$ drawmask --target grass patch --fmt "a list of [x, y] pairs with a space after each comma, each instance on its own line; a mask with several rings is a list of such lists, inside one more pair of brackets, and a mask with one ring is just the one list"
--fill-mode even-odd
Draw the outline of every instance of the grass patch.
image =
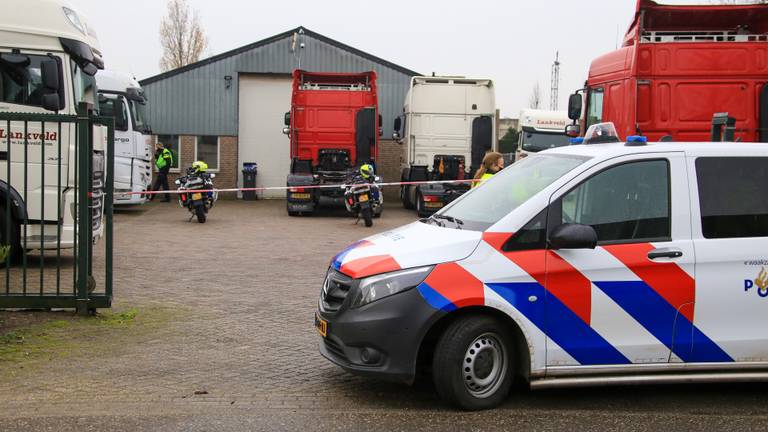
[[84, 317], [68, 314], [46, 322], [34, 324], [8, 332], [0, 334], [0, 376], [4, 365], [17, 364], [29, 367], [37, 360], [53, 360], [82, 354], [92, 358], [101, 354], [107, 355], [134, 342], [142, 335], [152, 331], [172, 317], [173, 312], [164, 308], [150, 308], [141, 311], [135, 307], [120, 311], [106, 311], [90, 317]]

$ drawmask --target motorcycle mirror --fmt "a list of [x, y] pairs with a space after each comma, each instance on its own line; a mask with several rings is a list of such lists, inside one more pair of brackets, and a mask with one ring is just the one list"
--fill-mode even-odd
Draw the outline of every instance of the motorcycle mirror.
[[181, 181], [177, 179], [176, 181], [175, 179], [175, 184], [180, 185], [181, 183]]
[[211, 178], [215, 178], [216, 176], [217, 175], [213, 173], [211, 174], [210, 175]]

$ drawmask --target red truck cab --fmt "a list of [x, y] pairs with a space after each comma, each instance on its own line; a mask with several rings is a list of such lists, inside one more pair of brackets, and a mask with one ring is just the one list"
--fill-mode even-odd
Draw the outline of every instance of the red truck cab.
[[338, 201], [343, 204], [343, 190], [339, 188], [306, 188], [315, 185], [342, 185], [360, 165], [368, 163], [375, 165], [379, 151], [379, 137], [381, 133], [381, 120], [378, 110], [376, 75], [373, 71], [361, 73], [324, 73], [295, 70], [293, 74], [291, 111], [285, 115], [285, 132], [290, 138], [291, 169], [287, 181], [288, 188], [287, 209], [290, 215], [312, 214], [321, 201]]
[[613, 122], [620, 136], [645, 135], [651, 140], [668, 139], [676, 141], [706, 141], [710, 139], [713, 116], [718, 113], [726, 113], [736, 120], [735, 139], [768, 142], [768, 4], [740, 5], [662, 5], [650, 0], [638, 0], [636, 13], [620, 49], [599, 57], [592, 62], [585, 88], [586, 102], [582, 105], [581, 94], [572, 95], [569, 105], [569, 116], [574, 120], [581, 119], [580, 133], [595, 123]]

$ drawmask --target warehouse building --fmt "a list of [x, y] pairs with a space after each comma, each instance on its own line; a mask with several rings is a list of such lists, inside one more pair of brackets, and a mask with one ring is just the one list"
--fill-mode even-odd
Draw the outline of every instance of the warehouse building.
[[[204, 160], [217, 175], [216, 187], [229, 188], [242, 185], [241, 169], [245, 163], [256, 163], [258, 167], [257, 186], [284, 186], [290, 166], [289, 139], [282, 133], [284, 113], [290, 111], [291, 87], [291, 73], [296, 68], [322, 72], [357, 72], [374, 70], [378, 75], [379, 109], [383, 117], [384, 132], [380, 151], [379, 172], [388, 180], [399, 180], [402, 147], [391, 140], [393, 120], [400, 115], [411, 77], [420, 74], [306, 29], [300, 27], [272, 37], [141, 81], [148, 99], [148, 121], [158, 141], [170, 145], [179, 157], [173, 173], [188, 166], [195, 160]], [[264, 197], [285, 197], [283, 190], [263, 193]]]

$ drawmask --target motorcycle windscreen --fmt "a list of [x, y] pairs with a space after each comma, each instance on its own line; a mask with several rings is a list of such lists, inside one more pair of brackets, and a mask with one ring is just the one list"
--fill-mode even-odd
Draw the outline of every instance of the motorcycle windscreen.
[[472, 163], [472, 167], [470, 172], [474, 173], [481, 166], [483, 158], [487, 152], [491, 151], [492, 147], [493, 130], [492, 132], [493, 125], [492, 118], [488, 116], [482, 116], [474, 119], [472, 125], [472, 141], [471, 145]]
[[375, 144], [376, 134], [376, 111], [372, 108], [365, 108], [357, 112], [356, 121], [356, 165], [360, 165], [371, 161], [373, 148]]

